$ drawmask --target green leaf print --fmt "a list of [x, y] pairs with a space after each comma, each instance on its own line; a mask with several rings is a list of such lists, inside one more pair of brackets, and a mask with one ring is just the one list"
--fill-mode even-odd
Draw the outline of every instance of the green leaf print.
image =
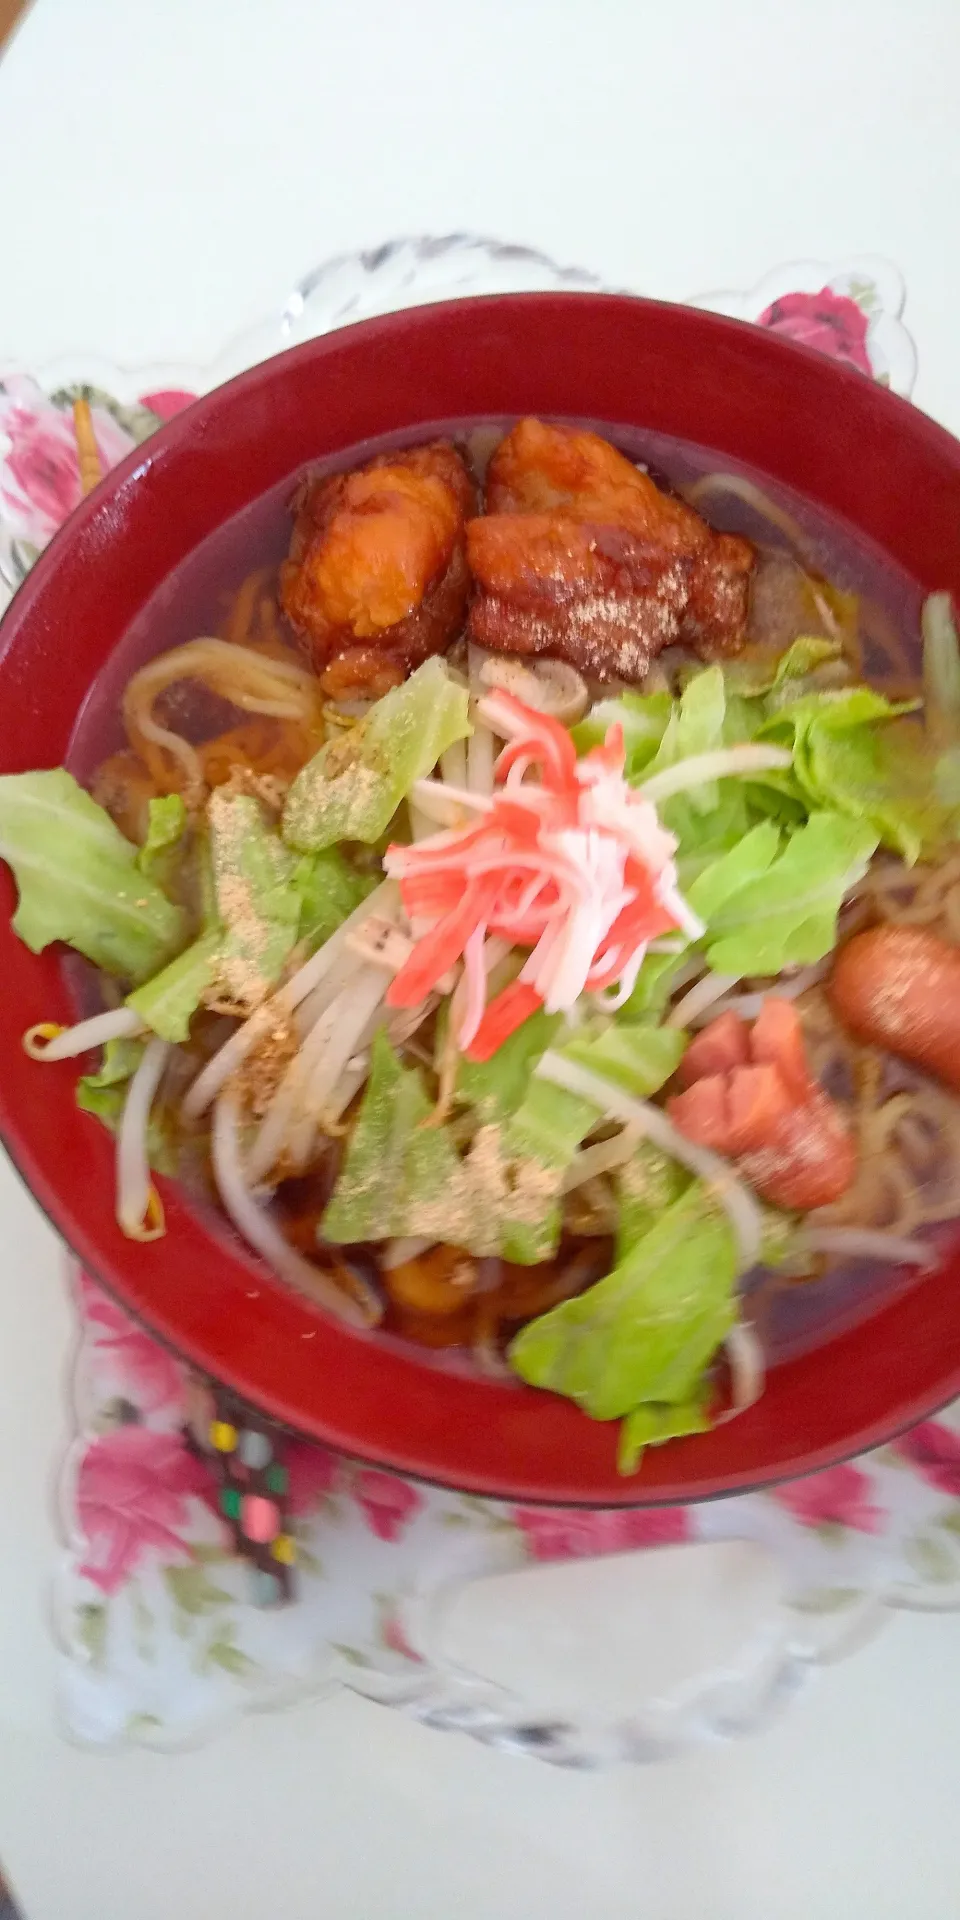
[[98, 1668], [103, 1666], [107, 1631], [107, 1609], [104, 1603], [82, 1603], [77, 1610], [77, 1631], [80, 1642], [84, 1648], [92, 1665]]
[[232, 1603], [232, 1594], [210, 1583], [201, 1564], [192, 1563], [185, 1566], [168, 1566], [163, 1569], [163, 1577], [175, 1604], [182, 1613], [193, 1616], [200, 1616], [215, 1608]]
[[960, 1571], [957, 1555], [952, 1543], [945, 1542], [937, 1532], [931, 1529], [914, 1535], [905, 1545], [905, 1557], [909, 1565], [925, 1582], [941, 1584], [953, 1581]]
[[838, 1612], [851, 1607], [861, 1601], [863, 1596], [859, 1588], [825, 1587], [817, 1589], [811, 1589], [796, 1597], [789, 1604], [794, 1612], [811, 1615], [820, 1615]]
[[202, 1655], [200, 1663], [200, 1671], [208, 1671], [214, 1667], [237, 1677], [244, 1677], [257, 1670], [257, 1662], [234, 1643], [232, 1637], [222, 1634], [209, 1642]]

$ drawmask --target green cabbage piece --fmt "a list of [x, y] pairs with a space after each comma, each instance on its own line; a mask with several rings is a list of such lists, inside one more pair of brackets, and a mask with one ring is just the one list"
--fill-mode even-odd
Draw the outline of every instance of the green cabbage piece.
[[709, 1414], [709, 1392], [694, 1393], [689, 1400], [676, 1403], [646, 1403], [626, 1415], [621, 1423], [617, 1457], [618, 1471], [625, 1476], [636, 1473], [645, 1447], [709, 1431], [712, 1424]]
[[658, 750], [673, 713], [674, 701], [668, 690], [648, 695], [626, 693], [615, 699], [605, 699], [595, 704], [584, 718], [570, 731], [579, 755], [604, 742], [608, 728], [618, 722], [624, 731], [626, 778], [634, 782], [644, 775]]
[[[806, 636], [795, 639], [779, 656], [757, 655], [726, 662], [723, 669], [728, 695], [751, 700], [773, 693], [778, 689], [787, 690], [787, 683], [804, 679], [824, 666], [832, 664], [841, 659], [843, 650], [841, 642], [823, 637]], [[796, 690], [791, 686], [788, 697], [795, 698]]]
[[616, 1171], [615, 1180], [618, 1210], [618, 1225], [615, 1254], [616, 1264], [620, 1264], [629, 1252], [691, 1183], [691, 1176], [681, 1164], [647, 1140], [641, 1140], [629, 1161]]
[[415, 782], [430, 773], [447, 748], [470, 733], [467, 690], [453, 679], [442, 661], [435, 655], [422, 664], [402, 685], [386, 694], [355, 727], [326, 744], [302, 770], [291, 786], [283, 817], [283, 836], [288, 845], [304, 852], [319, 851], [343, 840], [376, 841]]
[[559, 1239], [561, 1178], [582, 1138], [597, 1121], [596, 1107], [542, 1081], [530, 1080], [523, 1098], [508, 1120], [482, 1125], [462, 1160], [447, 1127], [424, 1125], [432, 1111], [418, 1070], [403, 1067], [381, 1031], [373, 1041], [370, 1075], [337, 1184], [322, 1223], [323, 1239], [343, 1243], [417, 1234], [450, 1242], [479, 1256], [496, 1254], [531, 1265], [552, 1256]]
[[[645, 770], [644, 778], [651, 777], [687, 758], [714, 750], [725, 744], [726, 697], [723, 671], [718, 665], [692, 675], [675, 703], [656, 753]], [[711, 812], [718, 804], [719, 790], [717, 782], [708, 782], [681, 796], [684, 805], [700, 815]], [[664, 818], [670, 826], [668, 804], [663, 811]]]
[[252, 796], [215, 790], [208, 803], [208, 822], [217, 912], [223, 935], [219, 959], [219, 988], [240, 1006], [252, 1006], [279, 978], [298, 937], [302, 899], [293, 883], [297, 861], [270, 823], [260, 802]]
[[689, 1407], [702, 1394], [704, 1372], [736, 1319], [737, 1248], [729, 1220], [705, 1184], [696, 1180], [664, 1211], [603, 1280], [527, 1325], [512, 1342], [509, 1357], [514, 1370], [529, 1384], [568, 1396], [593, 1418], [604, 1420], [631, 1414], [643, 1405]]
[[[475, 1062], [461, 1056], [458, 1062], [454, 1091], [457, 1101], [475, 1108], [481, 1124], [505, 1121], [516, 1112], [529, 1088], [534, 1067], [564, 1024], [562, 1015], [547, 1015], [541, 1008], [515, 1029], [487, 1061]], [[438, 1058], [442, 1050], [445, 1022], [438, 1019]]]
[[382, 1030], [373, 1040], [370, 1073], [362, 1104], [347, 1147], [344, 1164], [322, 1222], [322, 1238], [327, 1241], [347, 1244], [423, 1233], [438, 1238], [449, 1237], [464, 1245], [458, 1234], [445, 1236], [437, 1216], [449, 1199], [451, 1221], [454, 1216], [454, 1192], [460, 1177], [460, 1159], [445, 1127], [424, 1127], [432, 1111], [418, 1071], [402, 1067]]
[[632, 991], [619, 1014], [619, 1019], [623, 1021], [659, 1016], [665, 1010], [673, 990], [673, 978], [685, 961], [684, 951], [663, 953], [650, 951], [645, 956]]
[[147, 836], [137, 856], [137, 865], [142, 873], [153, 875], [164, 885], [168, 885], [176, 864], [176, 856], [188, 825], [187, 809], [181, 796], [176, 793], [150, 799]]
[[155, 880], [138, 869], [138, 849], [124, 837], [109, 816], [65, 769], [0, 776], [0, 855], [14, 871], [20, 898], [12, 923], [15, 933], [36, 953], [57, 939], [64, 941], [108, 973], [135, 983], [149, 977], [184, 945], [189, 933], [186, 918], [167, 898]]
[[891, 703], [869, 687], [860, 687], [808, 694], [769, 713], [759, 735], [793, 747], [793, 774], [811, 807], [826, 807], [872, 825], [880, 839], [912, 862], [944, 836], [949, 818], [937, 795], [935, 759], [921, 725], [905, 723], [901, 717], [917, 711], [917, 701]]
[[338, 848], [328, 848], [314, 854], [300, 857], [293, 871], [291, 884], [299, 899], [298, 939], [310, 953], [326, 942], [342, 923], [380, 882], [380, 874], [363, 874], [354, 869]]
[[126, 1003], [161, 1038], [176, 1044], [188, 1040], [191, 1019], [219, 978], [223, 944], [222, 929], [215, 928], [201, 936], [156, 976], [129, 996]]
[[845, 894], [866, 872], [879, 838], [871, 826], [838, 813], [818, 812], [771, 853], [773, 827], [758, 827], [742, 846], [723, 856], [716, 868], [706, 870], [689, 890], [690, 904], [709, 921], [704, 943], [710, 967], [719, 973], [772, 976], [789, 965], [814, 963], [825, 957], [835, 946], [837, 915]]
[[687, 1046], [687, 1035], [677, 1028], [644, 1024], [627, 1024], [617, 1020], [608, 1023], [594, 1022], [577, 1031], [557, 1049], [561, 1056], [601, 1076], [639, 1098], [646, 1098], [658, 1091], [676, 1070]]

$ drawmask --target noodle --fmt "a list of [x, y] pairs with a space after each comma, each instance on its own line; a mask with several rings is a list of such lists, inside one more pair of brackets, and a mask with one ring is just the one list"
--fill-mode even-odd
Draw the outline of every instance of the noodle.
[[297, 723], [319, 738], [321, 717], [319, 688], [313, 674], [289, 660], [276, 659], [213, 637], [202, 637], [158, 656], [131, 678], [124, 693], [123, 712], [128, 739], [156, 779], [169, 786], [172, 759], [174, 782], [189, 805], [200, 806], [207, 791], [200, 751], [181, 734], [155, 720], [154, 709], [159, 696], [181, 680], [200, 682], [242, 710]]
[[705, 475], [682, 491], [688, 503], [698, 509], [705, 499], [725, 494], [739, 499], [775, 527], [787, 540], [807, 571], [816, 573], [816, 560], [807, 536], [794, 517], [781, 507], [753, 482], [742, 476], [724, 472], [716, 472]]

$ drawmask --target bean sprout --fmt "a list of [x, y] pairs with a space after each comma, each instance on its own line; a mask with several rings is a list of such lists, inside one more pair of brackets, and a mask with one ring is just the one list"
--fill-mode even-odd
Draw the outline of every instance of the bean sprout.
[[792, 764], [792, 755], [786, 749], [748, 744], [691, 756], [641, 782], [637, 790], [649, 800], [658, 803], [679, 793], [717, 779], [737, 775], [750, 775], [764, 771], [787, 770]]
[[148, 1042], [141, 1060], [130, 1082], [119, 1130], [116, 1163], [116, 1216], [122, 1231], [131, 1238], [144, 1242], [160, 1237], [165, 1230], [162, 1205], [151, 1181], [148, 1147], [148, 1131], [151, 1108], [169, 1053], [169, 1044], [155, 1036]]
[[29, 1029], [23, 1036], [24, 1049], [32, 1059], [43, 1061], [56, 1061], [74, 1057], [118, 1038], [135, 1037], [147, 1032], [144, 1023], [132, 1009], [123, 1007], [99, 1014], [68, 1028], [60, 1028], [53, 1023], [42, 1023]]
[[239, 1110], [235, 1096], [228, 1090], [220, 1095], [214, 1111], [212, 1135], [212, 1160], [215, 1179], [224, 1208], [244, 1240], [260, 1254], [283, 1280], [327, 1309], [335, 1317], [350, 1326], [361, 1329], [375, 1325], [382, 1316], [382, 1306], [375, 1293], [358, 1275], [352, 1276], [358, 1297], [350, 1298], [320, 1269], [291, 1247], [269, 1215], [249, 1191], [242, 1171], [239, 1134]]

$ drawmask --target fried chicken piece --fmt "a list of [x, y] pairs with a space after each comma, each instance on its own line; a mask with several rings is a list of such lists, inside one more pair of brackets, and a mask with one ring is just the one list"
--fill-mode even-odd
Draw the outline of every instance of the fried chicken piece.
[[464, 522], [477, 507], [475, 487], [459, 454], [450, 443], [439, 442], [378, 457], [353, 473], [303, 480], [292, 502], [295, 518], [289, 556], [280, 569], [280, 598], [284, 614], [307, 648], [325, 691], [335, 696], [384, 692], [429, 656], [445, 649], [463, 625], [470, 584], [465, 555]]
[[592, 432], [523, 420], [507, 435], [493, 455], [487, 475], [486, 515], [467, 524], [467, 554], [479, 591], [469, 615], [469, 637], [490, 650], [515, 653], [550, 652], [599, 677], [642, 678], [652, 658], [667, 644], [684, 641], [706, 659], [737, 652], [743, 645], [755, 551], [746, 539], [713, 531], [688, 505], [664, 493], [608, 442]]

